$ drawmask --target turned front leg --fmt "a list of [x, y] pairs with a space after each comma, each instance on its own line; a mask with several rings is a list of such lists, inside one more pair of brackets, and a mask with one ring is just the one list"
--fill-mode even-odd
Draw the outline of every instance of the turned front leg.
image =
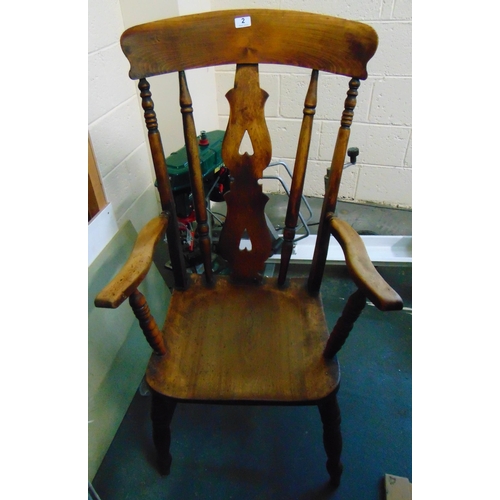
[[337, 391], [334, 392], [321, 401], [318, 406], [323, 426], [323, 440], [325, 451], [327, 456], [326, 469], [330, 476], [330, 482], [335, 487], [339, 487], [341, 475], [343, 470], [343, 466], [340, 460], [342, 449], [342, 439], [340, 426], [341, 420], [340, 409], [337, 400]]
[[171, 438], [170, 424], [176, 407], [176, 400], [158, 393], [152, 390], [152, 399], [151, 416], [153, 431], [153, 441], [157, 454], [157, 462], [159, 471], [161, 475], [169, 475], [172, 459], [170, 452]]

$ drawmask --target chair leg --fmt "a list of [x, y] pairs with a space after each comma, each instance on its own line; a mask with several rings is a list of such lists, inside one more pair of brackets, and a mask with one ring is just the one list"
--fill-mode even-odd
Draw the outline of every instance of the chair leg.
[[340, 460], [342, 448], [342, 439], [340, 427], [341, 420], [340, 409], [337, 400], [337, 391], [335, 391], [320, 402], [318, 406], [323, 426], [323, 441], [325, 450], [327, 457], [326, 467], [330, 477], [330, 483], [335, 487], [339, 487], [341, 475], [343, 470], [343, 466]]
[[161, 475], [169, 475], [172, 458], [170, 451], [171, 438], [170, 425], [177, 402], [173, 399], [158, 393], [152, 390], [152, 397], [151, 416], [153, 431], [153, 440], [157, 455], [157, 462], [159, 471]]

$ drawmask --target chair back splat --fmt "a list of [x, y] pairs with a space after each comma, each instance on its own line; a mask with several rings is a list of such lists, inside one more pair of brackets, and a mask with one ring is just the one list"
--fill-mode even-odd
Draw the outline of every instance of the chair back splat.
[[[258, 182], [271, 160], [271, 141], [264, 115], [264, 104], [269, 95], [259, 87], [258, 64], [237, 64], [234, 87], [225, 95], [230, 104], [230, 116], [223, 144], [222, 155], [225, 165], [229, 166], [232, 178], [230, 190], [225, 197], [227, 205], [227, 216], [220, 238], [219, 246], [221, 254], [230, 263], [233, 278], [239, 281], [259, 281], [266, 259], [272, 254], [272, 243], [264, 212], [265, 206], [269, 198], [262, 191], [262, 187]], [[239, 147], [247, 131], [254, 151], [252, 155], [239, 153]], [[240, 242], [246, 232], [251, 242], [251, 249], [240, 249]]]
[[[170, 472], [170, 424], [176, 404], [183, 401], [226, 403], [318, 405], [323, 425], [327, 470], [334, 485], [339, 483], [341, 471], [340, 415], [336, 397], [341, 379], [337, 355], [368, 299], [381, 310], [401, 310], [403, 301], [376, 271], [357, 232], [334, 214], [360, 80], [367, 79], [366, 65], [377, 48], [377, 35], [371, 27], [360, 23], [316, 14], [282, 10], [254, 9], [211, 12], [162, 20], [133, 27], [123, 33], [120, 44], [130, 64], [129, 76], [138, 81], [163, 213], [142, 228], [128, 262], [94, 300], [97, 307], [116, 308], [127, 298], [153, 351], [145, 375], [152, 392], [153, 439], [158, 455], [158, 467], [163, 474]], [[296, 150], [291, 187], [286, 215], [278, 277], [263, 278], [265, 263], [274, 249], [265, 209], [268, 199], [260, 182], [273, 157], [271, 137], [265, 118], [265, 104], [269, 94], [259, 85], [259, 70], [265, 63], [299, 66], [311, 71]], [[235, 67], [234, 86], [226, 92], [230, 114], [221, 149], [225, 173], [229, 172], [229, 186], [223, 186], [227, 209], [216, 251], [228, 264], [230, 277], [213, 271], [210, 217], [198, 139], [186, 74], [189, 69], [229, 64]], [[287, 277], [296, 234], [320, 83], [320, 71], [345, 76], [347, 93], [333, 155], [331, 172], [322, 207], [315, 250], [308, 277]], [[148, 78], [171, 72], [178, 72], [180, 106], [197, 234], [204, 272], [188, 275], [180, 229], [185, 217], [175, 204]], [[337, 239], [344, 252], [347, 268], [356, 287], [332, 331], [327, 325], [320, 289], [331, 235]], [[137, 289], [151, 267], [156, 246], [166, 231], [175, 284], [163, 328], [156, 324], [143, 294]], [[240, 153], [242, 142], [249, 136], [253, 153]], [[194, 222], [190, 206], [189, 220]]]

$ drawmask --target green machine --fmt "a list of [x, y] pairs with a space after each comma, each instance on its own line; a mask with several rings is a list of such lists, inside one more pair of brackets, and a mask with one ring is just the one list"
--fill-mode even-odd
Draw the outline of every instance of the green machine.
[[[199, 151], [202, 174], [205, 186], [205, 193], [213, 201], [223, 201], [223, 193], [229, 189], [229, 175], [221, 157], [222, 144], [225, 132], [221, 130], [209, 131], [211, 132], [202, 131], [199, 140]], [[166, 158], [167, 169], [177, 209], [177, 216], [181, 219], [191, 218], [194, 210], [193, 205], [186, 148], [183, 147]]]

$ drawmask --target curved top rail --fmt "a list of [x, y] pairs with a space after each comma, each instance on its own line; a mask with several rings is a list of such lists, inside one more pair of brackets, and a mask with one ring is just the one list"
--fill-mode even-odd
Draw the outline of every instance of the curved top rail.
[[366, 64], [375, 53], [378, 42], [377, 33], [369, 26], [362, 23], [329, 16], [295, 11], [262, 9], [216, 11], [166, 19], [131, 27], [124, 32], [121, 38], [122, 49], [131, 64], [130, 78], [136, 79], [194, 68], [226, 64], [269, 63], [299, 66], [363, 79], [367, 77]]

